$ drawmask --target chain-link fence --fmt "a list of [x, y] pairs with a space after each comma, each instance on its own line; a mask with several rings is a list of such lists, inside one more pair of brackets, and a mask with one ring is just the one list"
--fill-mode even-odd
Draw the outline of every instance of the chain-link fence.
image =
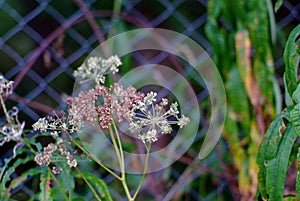
[[[204, 27], [207, 17], [205, 0], [192, 1], [178, 0], [163, 0], [157, 1], [135, 0], [123, 0], [119, 6], [119, 1], [74, 0], [59, 1], [55, 0], [30, 0], [26, 1], [8, 0], [1, 0], [0, 5], [0, 72], [4, 74], [6, 78], [15, 80], [15, 93], [9, 97], [8, 104], [16, 104], [22, 113], [21, 117], [29, 122], [35, 121], [53, 110], [63, 110], [66, 106], [65, 96], [72, 94], [74, 81], [73, 70], [79, 66], [90, 52], [108, 36], [127, 31], [133, 28], [144, 27], [156, 27], [174, 30], [191, 38], [200, 44], [210, 54], [211, 49], [204, 33]], [[218, 157], [218, 147], [216, 152], [203, 161], [201, 165], [196, 164], [192, 169], [179, 171], [175, 168], [170, 168], [150, 175], [142, 189], [154, 196], [155, 200], [169, 200], [179, 194], [185, 193], [184, 200], [218, 200], [221, 195], [225, 196], [230, 193], [229, 186], [230, 176], [216, 171], [210, 167], [210, 163]], [[279, 74], [283, 65], [282, 53], [287, 33], [300, 22], [300, 2], [296, 1], [284, 1], [283, 5], [276, 15], [276, 26], [278, 49], [275, 53], [275, 66]], [[184, 186], [191, 183], [207, 173], [215, 175], [221, 178], [216, 182], [215, 187], [203, 194], [201, 189], [194, 189], [192, 185]], [[154, 63], [162, 63], [168, 54], [155, 54], [149, 58], [139, 52], [135, 52], [133, 57], [136, 64]], [[25, 184], [14, 190], [24, 192], [29, 196], [35, 193], [30, 189]], [[195, 162], [182, 158], [179, 162], [179, 166], [185, 167]], [[170, 174], [170, 183], [162, 183], [161, 179], [167, 170]], [[112, 188], [109, 188], [115, 200], [123, 200], [122, 196]], [[200, 101], [208, 97], [207, 91], [202, 89], [197, 96]], [[104, 178], [108, 185], [114, 182], [112, 176]], [[197, 155], [196, 151], [190, 150], [188, 154], [193, 157]], [[205, 131], [200, 130], [198, 134], [200, 135]]]

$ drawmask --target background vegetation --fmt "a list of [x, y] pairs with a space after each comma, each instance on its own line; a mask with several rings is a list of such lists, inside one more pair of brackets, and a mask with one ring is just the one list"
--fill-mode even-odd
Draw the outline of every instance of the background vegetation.
[[[187, 72], [188, 67], [184, 63], [180, 63], [198, 95], [200, 106], [203, 111], [202, 121], [197, 138], [188, 152], [177, 162], [167, 169], [149, 176], [144, 186], [140, 199], [147, 200], [160, 200], [164, 197], [168, 200], [228, 200], [251, 200], [255, 198], [271, 198], [286, 194], [296, 194], [295, 182], [297, 164], [294, 162], [297, 156], [297, 145], [290, 147], [292, 154], [288, 162], [289, 169], [283, 168], [279, 174], [287, 176], [281, 178], [276, 191], [271, 190], [270, 184], [264, 187], [264, 183], [269, 176], [262, 171], [266, 159], [271, 160], [277, 157], [277, 147], [272, 156], [266, 156], [262, 147], [257, 160], [258, 146], [271, 122], [275, 119], [274, 130], [281, 128], [283, 117], [287, 133], [293, 125], [294, 119], [278, 114], [287, 107], [288, 114], [297, 107], [298, 101], [297, 97], [292, 98], [297, 86], [297, 80], [290, 81], [289, 93], [285, 93], [283, 51], [289, 35], [300, 20], [298, 1], [284, 1], [282, 6], [275, 12], [275, 2], [255, 0], [245, 1], [227, 1], [220, 0], [198, 1], [144, 1], [140, 0], [130, 1], [73, 1], [69, 0], [65, 1], [21, 1], [7, 0], [0, 4], [0, 46], [0, 71], [9, 79], [17, 80], [16, 92], [8, 98], [7, 104], [9, 108], [16, 104], [21, 112], [20, 119], [25, 120], [27, 128], [41, 116], [45, 116], [54, 109], [61, 110], [66, 108], [66, 95], [72, 95], [74, 81], [72, 73], [83, 61], [88, 54], [102, 41], [115, 34], [141, 27], [156, 27], [170, 29], [187, 35], [202, 45], [212, 56], [221, 74], [226, 88], [228, 109], [223, 136], [212, 154], [203, 161], [199, 161], [196, 156], [201, 144], [203, 135], [207, 128], [205, 123], [209, 115], [209, 97], [200, 79]], [[40, 174], [48, 175], [42, 170], [34, 175], [30, 172], [22, 176], [25, 167], [29, 169], [36, 165], [20, 152], [24, 167], [15, 158], [9, 165], [11, 170], [6, 173], [6, 181], [3, 188], [16, 187], [11, 189], [12, 198], [19, 200], [27, 200], [40, 191]], [[169, 58], [154, 51], [132, 53], [123, 58], [123, 67], [120, 73], [125, 73], [132, 68], [146, 62], [171, 65]], [[81, 166], [94, 173], [105, 181], [114, 200], [121, 200], [124, 194], [118, 183], [92, 163], [86, 163]], [[74, 178], [74, 188], [77, 193], [92, 200], [93, 194], [82, 185], [82, 180]], [[2, 156], [0, 166], [4, 168], [6, 158], [10, 158], [14, 144], [10, 142], [1, 147]], [[277, 141], [278, 150], [286, 149], [279, 139]], [[295, 135], [287, 134], [287, 138], [297, 142]], [[120, 47], [126, 47], [126, 41], [120, 41]], [[137, 185], [132, 174], [132, 185]], [[281, 159], [290, 153], [281, 153]], [[46, 145], [50, 139], [42, 139]], [[289, 77], [296, 77], [294, 71]], [[260, 180], [256, 179], [261, 170]], [[278, 136], [278, 132], [268, 138]], [[257, 195], [257, 186], [261, 189]], [[186, 181], [181, 183], [175, 181]]]

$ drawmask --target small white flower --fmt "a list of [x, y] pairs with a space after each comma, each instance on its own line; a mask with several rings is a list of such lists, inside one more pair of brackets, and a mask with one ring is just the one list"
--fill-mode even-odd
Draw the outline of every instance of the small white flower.
[[190, 122], [190, 119], [187, 117], [183, 115], [182, 114], [181, 118], [178, 119], [178, 121], [177, 125], [181, 127], [179, 128], [181, 128], [186, 125]]
[[157, 131], [155, 130], [152, 130], [148, 131], [148, 132], [144, 134], [140, 134], [139, 137], [140, 141], [141, 139], [143, 143], [149, 143], [156, 142], [157, 140]]
[[47, 122], [46, 118], [40, 118], [37, 122], [32, 125], [33, 129], [33, 130], [37, 131], [35, 130], [40, 130], [42, 132], [46, 132], [48, 127], [48, 120]]
[[145, 106], [150, 105], [152, 104], [152, 103], [156, 101], [156, 99], [157, 93], [152, 91], [151, 91], [148, 93], [147, 94], [144, 98], [144, 105], [147, 105]]
[[123, 64], [122, 63], [117, 55], [113, 55], [115, 56], [112, 56], [107, 59], [103, 59], [100, 57], [95, 56], [89, 57], [85, 63], [76, 70], [74, 72], [74, 76], [83, 78], [82, 82], [90, 80], [94, 80], [98, 84], [103, 84], [105, 81], [105, 75], [106, 75], [110, 73], [114, 74], [119, 71], [118, 67]]
[[[181, 128], [189, 122], [189, 118], [184, 116], [183, 114], [181, 118], [178, 117], [179, 112], [178, 108], [178, 103], [172, 103], [167, 111], [164, 108], [168, 105], [169, 101], [167, 99], [163, 98], [161, 102], [157, 104], [153, 104], [156, 100], [157, 93], [151, 91], [151, 92], [146, 95], [143, 100], [138, 103], [133, 107], [131, 112], [132, 116], [132, 120], [129, 125], [129, 130], [133, 133], [138, 133], [139, 139], [141, 139], [143, 143], [151, 143], [157, 141], [157, 136], [160, 131], [163, 134], [168, 134], [172, 132], [172, 128], [171, 125], [176, 124]], [[176, 118], [176, 120], [170, 120], [171, 117]]]
[[112, 56], [106, 60], [102, 60], [102, 66], [106, 68], [109, 68], [112, 73], [114, 74], [120, 70], [116, 67], [120, 67], [118, 66], [122, 65], [122, 63], [120, 59], [117, 55], [113, 55], [115, 56]]
[[77, 166], [77, 162], [74, 158], [73, 160], [68, 160], [67, 163], [69, 166], [70, 167], [76, 167]]

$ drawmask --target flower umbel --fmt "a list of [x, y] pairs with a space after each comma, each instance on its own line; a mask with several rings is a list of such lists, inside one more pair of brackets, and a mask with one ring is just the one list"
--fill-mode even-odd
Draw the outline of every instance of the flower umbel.
[[[146, 95], [143, 100], [134, 105], [132, 111], [132, 116], [133, 118], [129, 128], [132, 133], [138, 133], [139, 139], [141, 139], [143, 143], [151, 143], [157, 141], [157, 135], [160, 131], [163, 134], [167, 134], [171, 133], [172, 129], [171, 124], [177, 124], [181, 128], [189, 123], [189, 118], [182, 115], [179, 118], [178, 113], [179, 115], [178, 105], [176, 102], [171, 104], [168, 110], [164, 109], [169, 105], [167, 98], [163, 98], [161, 102], [155, 105], [157, 93], [151, 91], [151, 92]], [[170, 120], [173, 116], [176, 120]]]
[[109, 74], [110, 73], [114, 74], [119, 71], [118, 67], [123, 64], [122, 63], [117, 55], [115, 55], [108, 58], [109, 59], [104, 59], [100, 57], [94, 56], [88, 58], [86, 62], [75, 71], [74, 72], [74, 76], [83, 78], [83, 81], [86, 81], [94, 79], [96, 83], [97, 84], [104, 83], [105, 81], [105, 75]]
[[64, 141], [62, 138], [58, 138], [56, 144], [51, 143], [47, 145], [47, 146], [43, 148], [43, 152], [36, 155], [34, 159], [37, 164], [41, 166], [49, 166], [50, 164], [55, 166], [52, 166], [52, 172], [55, 174], [59, 174], [62, 169], [61, 167], [66, 167], [66, 163], [69, 168], [76, 167], [77, 165], [77, 160], [75, 159], [70, 151], [68, 151]]
[[97, 85], [96, 87], [97, 97], [103, 99], [102, 104], [97, 98], [97, 111], [99, 115], [99, 123], [101, 128], [107, 128], [111, 125], [113, 120], [120, 122], [123, 120], [131, 120], [131, 110], [134, 104], [141, 101], [144, 96], [144, 94], [137, 92], [136, 89], [130, 86], [126, 89], [121, 85], [116, 83], [107, 89], [105, 86]]
[[53, 113], [53, 114], [44, 118], [40, 118], [37, 122], [32, 125], [34, 131], [38, 130], [43, 133], [48, 132], [53, 136], [58, 136], [59, 133], [66, 132], [73, 133], [77, 131], [79, 129], [77, 124], [68, 116], [64, 113], [59, 114], [55, 113]]

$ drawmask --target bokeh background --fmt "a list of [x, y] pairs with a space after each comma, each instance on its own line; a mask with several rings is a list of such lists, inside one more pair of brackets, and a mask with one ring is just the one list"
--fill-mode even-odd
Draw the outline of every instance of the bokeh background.
[[[74, 83], [73, 70], [80, 66], [88, 54], [104, 40], [116, 34], [137, 28], [148, 27], [169, 29], [184, 34], [199, 43], [211, 55], [213, 52], [204, 30], [208, 17], [207, 12], [207, 2], [203, 0], [113, 0], [86, 0], [25, 0], [0, 0], [0, 71], [7, 79], [16, 80], [15, 92], [7, 101], [8, 107], [15, 105], [21, 110], [20, 118], [26, 121], [28, 126], [39, 118], [44, 116], [53, 110], [66, 110], [66, 99], [72, 92]], [[197, 155], [205, 128], [201, 126], [194, 144], [184, 156], [170, 168], [150, 175], [145, 182], [141, 196], [146, 200], [218, 200], [239, 200], [239, 191], [235, 188], [237, 181], [235, 167], [229, 165], [230, 158], [226, 141], [221, 139], [214, 151], [208, 158], [198, 162]], [[300, 22], [300, 4], [298, 0], [284, 1], [282, 6], [275, 15], [277, 40], [273, 51], [276, 77], [282, 87], [283, 57], [283, 49], [289, 33]], [[168, 55], [154, 52], [150, 53], [136, 52], [123, 58], [124, 68], [120, 73], [124, 73], [132, 67], [149, 63], [161, 64], [168, 63]], [[123, 200], [123, 193], [113, 178], [102, 173], [95, 168], [106, 182], [115, 200]], [[205, 113], [209, 96], [201, 81], [194, 80], [193, 85], [198, 93], [197, 97]], [[21, 200], [26, 200], [35, 192], [29, 179], [18, 188], [14, 190]], [[0, 149], [2, 157], [10, 153], [9, 149], [13, 144], [9, 143]], [[126, 41], [120, 41], [120, 47], [126, 45]]]

